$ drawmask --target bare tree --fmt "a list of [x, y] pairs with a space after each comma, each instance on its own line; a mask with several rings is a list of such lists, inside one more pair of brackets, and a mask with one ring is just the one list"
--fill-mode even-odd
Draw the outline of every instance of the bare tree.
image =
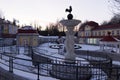
[[101, 26], [108, 25], [108, 21], [103, 21], [101, 24]]
[[111, 11], [115, 14], [119, 14], [120, 12], [120, 0], [108, 0], [108, 2], [109, 2], [111, 7]]

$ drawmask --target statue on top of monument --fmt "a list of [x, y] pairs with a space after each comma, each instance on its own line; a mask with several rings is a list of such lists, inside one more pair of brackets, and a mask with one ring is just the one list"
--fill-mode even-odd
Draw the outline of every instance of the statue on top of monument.
[[64, 11], [71, 13], [72, 11], [72, 6], [69, 6], [69, 10], [68, 8]]
[[69, 12], [69, 14], [67, 16], [68, 20], [72, 20], [73, 19], [73, 15], [71, 14], [72, 10], [72, 6], [69, 6], [69, 10], [68, 7], [65, 11], [65, 12]]

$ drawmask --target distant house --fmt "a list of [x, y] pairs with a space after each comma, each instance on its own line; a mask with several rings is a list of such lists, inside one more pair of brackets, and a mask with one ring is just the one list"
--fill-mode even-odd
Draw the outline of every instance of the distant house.
[[18, 26], [14, 24], [12, 24], [14, 23], [7, 20], [3, 19], [0, 18], [0, 37], [3, 38], [15, 38], [16, 37], [17, 29], [18, 31]]
[[34, 46], [32, 47], [38, 46], [38, 41], [39, 35], [37, 31], [38, 30], [33, 29], [32, 26], [25, 26], [23, 27], [19, 29], [18, 28], [17, 41], [17, 46]]
[[3, 30], [4, 26], [4, 19], [0, 18], [0, 37], [2, 37]]
[[115, 37], [116, 38], [120, 38], [120, 24], [115, 24], [109, 25], [99, 26], [99, 24], [93, 21], [88, 21], [90, 22], [87, 22], [84, 26], [80, 27], [78, 34], [79, 38], [79, 43], [92, 44], [99, 44], [99, 40], [103, 38], [103, 37], [107, 35], [108, 32], [111, 32], [111, 36]]
[[4, 39], [3, 44], [8, 45], [12, 45], [13, 44], [15, 40], [18, 27], [17, 25], [12, 22], [11, 21], [0, 18], [0, 37], [3, 41]]

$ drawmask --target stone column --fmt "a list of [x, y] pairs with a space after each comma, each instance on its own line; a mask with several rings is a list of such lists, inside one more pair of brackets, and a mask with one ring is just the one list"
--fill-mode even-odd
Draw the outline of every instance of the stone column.
[[74, 27], [67, 27], [66, 36], [65, 47], [66, 49], [65, 60], [75, 60], [74, 46], [74, 30], [73, 32]]
[[76, 57], [74, 50], [74, 30], [73, 32], [74, 27], [78, 25], [81, 21], [79, 20], [73, 19], [69, 20], [70, 19], [66, 20], [61, 20], [60, 22], [64, 27], [65, 25], [67, 29], [66, 34], [65, 48], [66, 48], [65, 58], [65, 62], [67, 62], [70, 63], [68, 62], [73, 63], [73, 59], [74, 61]]

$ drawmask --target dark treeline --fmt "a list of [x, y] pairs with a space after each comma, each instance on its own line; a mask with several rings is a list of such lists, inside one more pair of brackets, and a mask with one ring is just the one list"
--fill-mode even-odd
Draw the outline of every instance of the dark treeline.
[[47, 27], [46, 25], [46, 29], [42, 31], [41, 29], [37, 28], [37, 30], [39, 34], [39, 35], [46, 36], [65, 36], [65, 31], [64, 30], [59, 30], [62, 28], [63, 29], [64, 27], [59, 25], [59, 23], [57, 22], [55, 23], [50, 23]]
[[58, 32], [50, 31], [40, 31], [38, 30], [39, 35], [46, 36], [65, 36], [65, 32], [61, 32], [57, 31]]

